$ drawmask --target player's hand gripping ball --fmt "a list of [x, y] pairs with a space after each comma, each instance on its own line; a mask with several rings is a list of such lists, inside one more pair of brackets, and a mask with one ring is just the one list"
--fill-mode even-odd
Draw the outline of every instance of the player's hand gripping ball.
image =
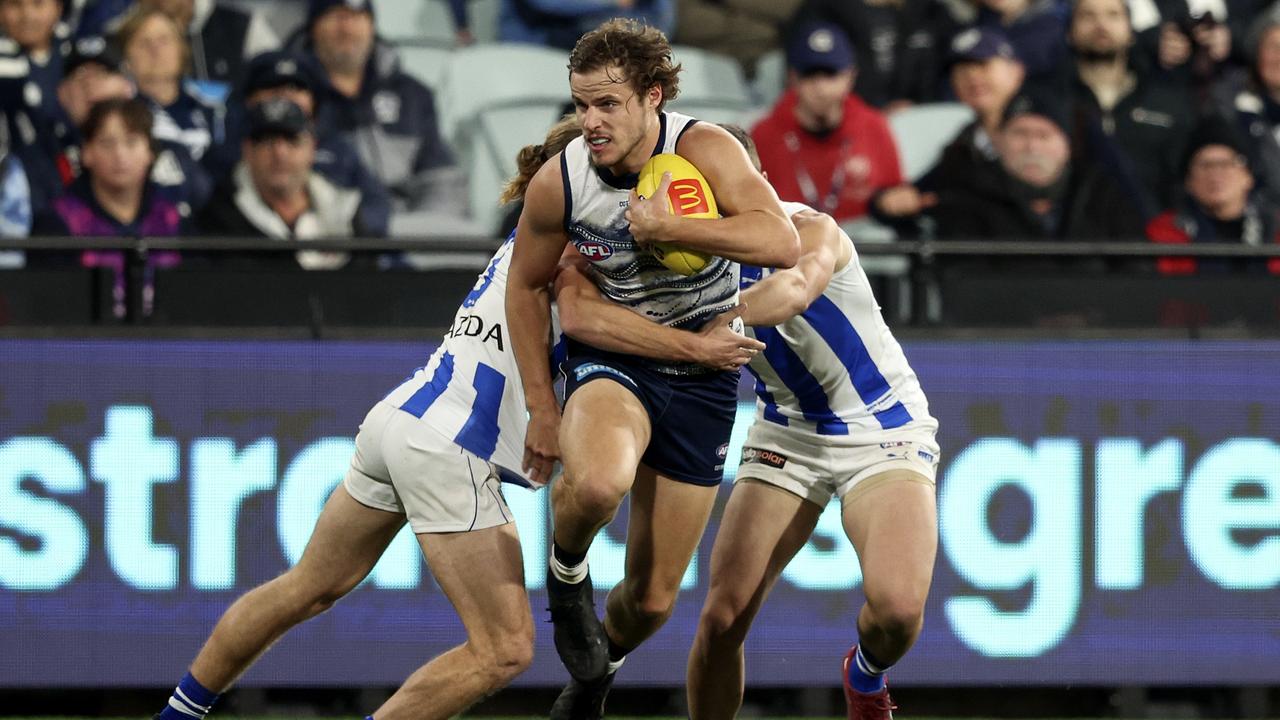
[[[664, 173], [670, 173], [671, 181], [668, 191], [668, 209], [672, 214], [693, 218], [715, 219], [719, 217], [716, 202], [708, 183], [699, 170], [691, 163], [677, 154], [664, 153], [653, 156], [644, 166], [639, 175], [636, 193], [645, 198], [652, 198], [659, 187]], [[649, 248], [656, 258], [672, 271], [688, 276], [701, 271], [711, 260], [711, 255], [699, 251], [687, 249], [673, 243], [657, 242]]]

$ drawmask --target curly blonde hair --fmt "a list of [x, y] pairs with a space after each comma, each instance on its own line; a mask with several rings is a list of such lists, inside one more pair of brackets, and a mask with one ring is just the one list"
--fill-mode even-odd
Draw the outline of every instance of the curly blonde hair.
[[661, 111], [667, 102], [679, 96], [679, 74], [683, 67], [674, 63], [671, 47], [665, 35], [658, 29], [633, 19], [614, 18], [585, 34], [579, 39], [571, 53], [568, 67], [571, 73], [580, 74], [606, 68], [617, 67], [636, 92], [641, 94], [657, 84], [662, 89], [662, 100], [657, 110]]

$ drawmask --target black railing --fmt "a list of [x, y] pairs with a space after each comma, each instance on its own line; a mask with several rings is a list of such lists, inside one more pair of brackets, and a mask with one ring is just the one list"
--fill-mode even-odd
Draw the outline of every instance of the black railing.
[[[491, 238], [455, 237], [287, 241], [263, 239], [194, 237], [190, 238], [52, 238], [0, 239], [0, 250], [28, 250], [27, 269], [0, 271], [0, 326], [64, 326], [305, 327], [317, 334], [330, 327], [448, 327], [459, 301], [500, 241]], [[1154, 327], [1188, 329], [1232, 327], [1270, 334], [1280, 331], [1280, 277], [1267, 273], [1268, 260], [1280, 257], [1280, 243], [1254, 247], [1240, 244], [1163, 245], [1146, 242], [965, 241], [858, 242], [888, 319], [896, 325], [987, 327]], [[78, 250], [124, 251], [126, 310], [111, 293], [119, 287], [112, 270], [79, 268]], [[300, 250], [347, 252], [357, 259], [340, 271], [307, 272], [298, 268], [291, 254]], [[1206, 272], [1190, 276], [1163, 276], [1154, 271], [1156, 257], [1200, 258]], [[180, 250], [185, 261], [174, 269], [156, 269], [148, 261], [154, 252]], [[885, 266], [883, 256], [903, 259]]]

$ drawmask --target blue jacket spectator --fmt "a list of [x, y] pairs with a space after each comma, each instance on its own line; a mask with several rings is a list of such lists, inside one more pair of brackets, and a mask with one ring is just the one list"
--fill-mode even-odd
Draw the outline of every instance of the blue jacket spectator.
[[162, 185], [184, 189], [178, 200], [191, 209], [198, 209], [208, 200], [215, 184], [213, 175], [203, 163], [211, 147], [226, 142], [225, 113], [221, 107], [205, 98], [182, 79], [189, 60], [189, 49], [179, 27], [171, 17], [158, 10], [142, 7], [126, 17], [116, 36], [124, 58], [124, 67], [137, 83], [139, 95], [148, 102], [153, 113], [155, 138], [165, 147], [174, 149], [174, 162], [157, 161], [157, 171], [164, 174]]
[[280, 47], [280, 39], [260, 15], [247, 13], [218, 0], [97, 0], [85, 7], [78, 20], [76, 35], [104, 35], [114, 33], [126, 14], [136, 6], [161, 10], [170, 15], [184, 31], [191, 53], [189, 74], [206, 96], [219, 101], [225, 98], [243, 75], [245, 65], [252, 56]]
[[336, 131], [347, 137], [368, 169], [391, 191], [398, 208], [417, 208], [428, 200], [439, 170], [453, 166], [453, 155], [440, 136], [434, 96], [428, 88], [401, 70], [396, 52], [374, 39], [373, 8], [368, 0], [311, 0], [308, 24], [290, 45], [315, 60], [323, 76], [323, 89], [317, 94], [317, 122], [321, 135]]
[[499, 13], [499, 40], [505, 42], [524, 42], [570, 50], [581, 35], [610, 18], [623, 17], [642, 20], [661, 30], [670, 38], [675, 31], [675, 6], [673, 0], [503, 0]]
[[[28, 236], [33, 220], [30, 189], [23, 166], [19, 158], [4, 152], [0, 159], [0, 237], [19, 238]], [[0, 251], [0, 269], [22, 268], [25, 263], [24, 253], [20, 251]]]
[[[316, 94], [320, 81], [318, 71], [307, 58], [289, 51], [281, 50], [263, 53], [249, 62], [243, 88], [238, 90], [228, 108], [228, 141], [216, 149], [219, 182], [226, 179], [234, 166], [240, 160], [241, 142], [245, 133], [246, 109], [271, 99], [284, 98], [293, 101], [314, 121], [317, 101]], [[391, 207], [390, 197], [384, 185], [364, 165], [355, 149], [345, 136], [328, 128], [317, 128], [314, 170], [339, 187], [359, 189], [363, 201], [360, 208], [362, 227], [371, 234], [380, 236], [388, 233]]]
[[33, 111], [36, 116], [51, 117], [56, 107], [55, 89], [63, 73], [62, 62], [69, 31], [59, 20], [62, 7], [58, 0], [0, 0], [0, 26], [5, 38], [0, 40], [0, 60], [5, 67], [0, 85], [0, 104], [7, 113], [20, 108]]

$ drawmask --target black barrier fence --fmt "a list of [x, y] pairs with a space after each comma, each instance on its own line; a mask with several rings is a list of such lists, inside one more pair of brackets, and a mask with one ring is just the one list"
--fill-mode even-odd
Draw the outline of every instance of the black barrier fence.
[[[491, 239], [461, 238], [288, 241], [236, 238], [33, 238], [0, 240], [0, 249], [26, 252], [25, 268], [0, 271], [0, 326], [97, 326], [300, 327], [316, 335], [330, 328], [361, 327], [447, 328], [458, 303], [499, 243]], [[1280, 277], [1267, 271], [1280, 255], [1280, 245], [1207, 244], [1172, 247], [1143, 242], [974, 241], [858, 243], [858, 251], [892, 324], [928, 327], [1164, 328], [1190, 331], [1226, 327], [1269, 333], [1280, 330]], [[301, 250], [349, 254], [351, 260], [336, 271], [305, 271], [294, 258]], [[1157, 257], [1196, 257], [1200, 273], [1170, 277], [1156, 272]], [[79, 252], [84, 250], [119, 251], [120, 269], [82, 267]], [[183, 261], [169, 268], [151, 261], [170, 251], [181, 251]]]

